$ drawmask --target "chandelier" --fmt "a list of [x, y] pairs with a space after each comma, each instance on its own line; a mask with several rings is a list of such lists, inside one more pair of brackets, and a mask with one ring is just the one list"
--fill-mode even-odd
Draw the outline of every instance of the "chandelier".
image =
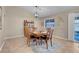
[[36, 19], [39, 18], [38, 7], [39, 6], [35, 6], [35, 14], [34, 15]]

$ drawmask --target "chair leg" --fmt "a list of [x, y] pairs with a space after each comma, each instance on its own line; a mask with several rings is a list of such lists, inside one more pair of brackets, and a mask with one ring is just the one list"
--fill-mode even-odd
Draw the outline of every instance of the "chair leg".
[[41, 46], [42, 44], [42, 40], [41, 38], [39, 43], [40, 43]]
[[42, 45], [42, 38], [39, 38], [39, 45]]
[[27, 44], [29, 48], [30, 45], [30, 38], [27, 38]]
[[27, 43], [27, 39], [26, 36], [24, 41], [26, 46], [28, 45], [26, 45]]
[[36, 39], [36, 46], [38, 42], [38, 39]]
[[45, 40], [46, 44], [46, 48], [48, 49], [48, 44], [47, 40]]
[[40, 44], [40, 40], [38, 40], [39, 46]]
[[30, 46], [30, 40], [28, 40], [28, 46]]
[[27, 46], [28, 44], [28, 38], [27, 40]]
[[50, 39], [50, 42], [52, 48], [52, 39]]

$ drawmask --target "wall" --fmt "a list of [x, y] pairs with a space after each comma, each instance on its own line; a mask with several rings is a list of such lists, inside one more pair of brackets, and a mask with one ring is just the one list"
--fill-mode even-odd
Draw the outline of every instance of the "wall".
[[[68, 25], [72, 23], [72, 19], [69, 20], [69, 14], [75, 13], [79, 13], [79, 9], [74, 9], [76, 10], [72, 10], [60, 13], [52, 17], [54, 17], [56, 21], [56, 26], [55, 30], [54, 35], [64, 38], [67, 40], [74, 40], [72, 39], [73, 37], [70, 39], [68, 39], [68, 35], [69, 36], [74, 33], [72, 31], [74, 30], [72, 28], [70, 31], [68, 30], [71, 26], [71, 29], [73, 25], [69, 26], [71, 25]], [[71, 31], [71, 34], [68, 33], [70, 33]]]
[[71, 13], [74, 12], [79, 12], [79, 9], [73, 10], [75, 11], [72, 10], [64, 12], [58, 13], [60, 14], [53, 15], [49, 17], [39, 18], [41, 19], [35, 20], [33, 19], [35, 19], [32, 14], [23, 9], [22, 9], [18, 7], [5, 7], [5, 12], [6, 10], [5, 17], [5, 24], [4, 22], [5, 26], [5, 31], [4, 31], [5, 33], [5, 37], [11, 37], [18, 36], [22, 36], [23, 34], [23, 22], [25, 19], [32, 20], [34, 20], [35, 23], [35, 26], [39, 28], [40, 30], [40, 28], [44, 30], [45, 29], [44, 26], [44, 20], [47, 18], [54, 18], [56, 23], [55, 24], [55, 28], [54, 35], [57, 36], [67, 39], [68, 39], [68, 15], [71, 11]]
[[0, 29], [0, 48], [1, 50], [2, 39], [1, 41], [2, 37], [2, 33]]
[[0, 46], [1, 48], [2, 38], [2, 19], [1, 16], [2, 18], [1, 14], [2, 12], [1, 11], [1, 6], [0, 9]]
[[56, 37], [65, 39], [65, 40], [72, 40], [73, 36], [71, 39], [70, 38], [68, 39], [69, 34], [70, 36], [70, 31], [72, 34], [71, 30], [72, 32], [72, 28], [69, 32], [68, 30], [68, 26], [70, 26], [70, 27], [72, 26], [68, 25], [68, 21], [70, 25], [70, 22], [71, 24], [72, 18], [69, 22], [68, 20], [69, 20], [68, 16], [69, 18], [69, 14], [74, 13], [78, 13], [79, 11], [79, 9], [75, 9], [77, 10], [72, 10], [67, 12], [63, 12], [49, 17], [40, 18], [42, 19], [40, 20], [42, 24], [41, 28], [42, 27], [43, 29], [44, 25], [45, 24], [43, 24], [45, 19], [50, 18], [54, 18], [55, 20], [55, 26], [54, 35], [52, 36], [56, 36]]
[[63, 15], [62, 13], [60, 14], [55, 16], [56, 24], [54, 35], [68, 39], [68, 13], [64, 13]]
[[[58, 37], [68, 39], [68, 13], [62, 13], [48, 17], [45, 17], [40, 19], [42, 26], [41, 26], [43, 29], [44, 25], [44, 20], [48, 18], [54, 18], [55, 20], [55, 27], [54, 34], [53, 35]], [[45, 29], [45, 28], [44, 27], [44, 29]]]
[[1, 13], [0, 11], [1, 17], [1, 23], [0, 36], [0, 51], [1, 51], [5, 41], [4, 40], [4, 7], [1, 7]]
[[4, 29], [5, 36], [4, 34], [5, 38], [12, 37], [23, 36], [23, 21], [27, 19], [27, 20], [31, 21], [29, 20], [34, 20], [34, 17], [28, 12], [25, 11], [27, 10], [22, 9], [19, 7], [5, 7], [5, 13], [6, 11], [5, 15], [5, 19], [4, 23], [5, 27], [4, 26], [5, 30]]
[[0, 8], [0, 31], [2, 28], [2, 24], [1, 13], [2, 13], [1, 10], [1, 6]]
[[34, 24], [35, 22], [35, 26], [39, 32], [40, 29], [41, 30], [43, 31], [43, 24], [42, 26], [43, 19], [42, 21], [39, 17], [39, 19], [35, 19]]

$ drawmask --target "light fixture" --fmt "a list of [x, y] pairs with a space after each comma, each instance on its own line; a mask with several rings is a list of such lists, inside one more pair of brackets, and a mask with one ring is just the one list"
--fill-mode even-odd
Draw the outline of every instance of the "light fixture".
[[37, 12], [35, 12], [35, 18], [38, 18], [39, 16]]
[[35, 14], [34, 15], [36, 19], [39, 17], [38, 10], [38, 6], [35, 6]]

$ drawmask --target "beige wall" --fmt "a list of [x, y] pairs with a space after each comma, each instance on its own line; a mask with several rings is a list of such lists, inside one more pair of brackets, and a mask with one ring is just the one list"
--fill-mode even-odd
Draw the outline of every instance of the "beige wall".
[[44, 26], [44, 20], [48, 18], [54, 18], [55, 20], [55, 25], [54, 36], [57, 36], [62, 38], [66, 38], [67, 40], [68, 36], [68, 13], [61, 13], [53, 16], [42, 18], [40, 20], [40, 21], [42, 25], [41, 27], [43, 28]]
[[0, 52], [2, 48], [4, 43], [4, 7], [0, 7], [2, 8], [0, 13], [1, 15], [1, 24], [0, 35]]
[[55, 28], [54, 35], [57, 36], [64, 38], [66, 38], [67, 40], [68, 36], [68, 15], [71, 11], [71, 13], [75, 11], [75, 12], [79, 12], [79, 9], [72, 11], [74, 10], [70, 11], [62, 12], [58, 14], [54, 15], [53, 15], [49, 17], [39, 18], [41, 19], [35, 20], [35, 19], [31, 13], [27, 12], [27, 11], [17, 7], [6, 7], [5, 9], [6, 11], [4, 19], [5, 17], [5, 24], [4, 22], [5, 26], [5, 32], [4, 30], [5, 34], [5, 37], [8, 37], [19, 36], [23, 35], [23, 21], [26, 19], [30, 20], [34, 20], [35, 24], [35, 26], [39, 28], [39, 29], [43, 29], [42, 28], [44, 29], [44, 21], [46, 18], [54, 18], [56, 23], [55, 24]]
[[1, 49], [2, 39], [2, 33], [0, 29], [0, 47]]
[[60, 14], [55, 16], [56, 24], [54, 35], [62, 37], [67, 39], [68, 37], [68, 13], [63, 13], [65, 14]]
[[27, 20], [31, 21], [29, 20], [34, 20], [34, 18], [30, 13], [25, 10], [18, 7], [5, 7], [5, 13], [6, 11], [5, 16], [5, 23], [4, 21], [5, 27], [5, 32], [4, 30], [5, 34], [5, 37], [14, 37], [23, 35], [23, 21], [27, 19]]
[[[2, 19], [0, 19], [0, 46], [1, 48], [2, 36]], [[0, 10], [0, 18], [1, 16], [2, 11], [1, 13], [1, 7]]]
[[36, 18], [35, 23], [35, 27], [36, 27], [38, 31], [44, 29], [43, 26], [45, 25], [42, 25], [43, 22], [44, 21], [39, 18], [38, 21]]
[[50, 18], [54, 18], [55, 20], [55, 25], [54, 36], [65, 39], [67, 40], [68, 38], [68, 25], [69, 27], [68, 22], [68, 17], [70, 13], [78, 13], [79, 12], [78, 9], [76, 10], [72, 10], [67, 12], [63, 12], [49, 17], [40, 18], [42, 19], [40, 20], [42, 24], [41, 28], [42, 27], [43, 29], [44, 25], [45, 24], [43, 24], [45, 19]]

